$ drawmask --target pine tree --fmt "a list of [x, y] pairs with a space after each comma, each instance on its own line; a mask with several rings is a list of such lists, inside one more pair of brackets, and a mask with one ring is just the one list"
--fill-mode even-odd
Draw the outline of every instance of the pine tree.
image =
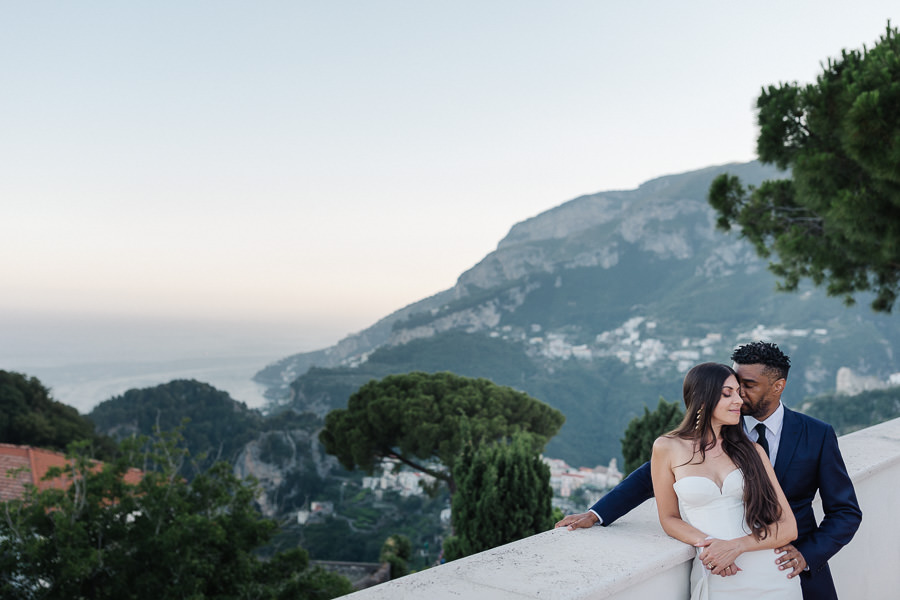
[[888, 24], [886, 34], [870, 49], [843, 51], [840, 58], [828, 60], [815, 84], [784, 83], [764, 89], [757, 102], [760, 132], [756, 146], [760, 161], [790, 170], [791, 179], [766, 181], [757, 188], [745, 188], [737, 177], [724, 173], [710, 186], [709, 201], [718, 213], [718, 226], [726, 231], [736, 225], [762, 257], [771, 258], [770, 269], [779, 278], [778, 289], [796, 291], [801, 280], [809, 279], [816, 285], [824, 285], [828, 295], [843, 297], [849, 305], [860, 292], [873, 292], [872, 309], [890, 313], [900, 293], [900, 33]]
[[[534, 454], [539, 453], [549, 439], [558, 432], [565, 419], [561, 412], [521, 392], [485, 379], [472, 379], [447, 372], [435, 373], [414, 372], [370, 381], [349, 398], [347, 408], [328, 412], [320, 439], [328, 453], [334, 454], [348, 470], [358, 466], [371, 472], [380, 459], [392, 457], [447, 484], [451, 492], [455, 491], [454, 464], [466, 442], [487, 443], [504, 439], [518, 432], [528, 432], [527, 440]], [[436, 462], [442, 466], [432, 466]]]

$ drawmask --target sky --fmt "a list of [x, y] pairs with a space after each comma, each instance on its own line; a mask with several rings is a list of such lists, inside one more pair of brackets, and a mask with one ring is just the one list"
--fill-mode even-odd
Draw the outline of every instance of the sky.
[[177, 319], [189, 322], [245, 322], [305, 332], [307, 344], [322, 347], [410, 303], [453, 286], [458, 276], [491, 252], [514, 224], [583, 194], [634, 187], [657, 176], [755, 158], [754, 102], [762, 86], [785, 81], [812, 82], [825, 59], [878, 40], [889, 20], [900, 22], [897, 1], [619, 2], [297, 0], [260, 2], [156, 0], [149, 2], [7, 2], [0, 5], [0, 321], [37, 317], [47, 337], [73, 319]]

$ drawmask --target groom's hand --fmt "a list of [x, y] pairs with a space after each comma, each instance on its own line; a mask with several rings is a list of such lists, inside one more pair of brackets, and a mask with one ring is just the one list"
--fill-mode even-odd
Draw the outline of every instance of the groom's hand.
[[782, 547], [774, 549], [780, 556], [776, 559], [776, 563], [781, 570], [792, 569], [787, 575], [789, 579], [797, 576], [807, 568], [807, 562], [801, 553], [792, 544], [788, 544]]
[[579, 528], [590, 528], [599, 521], [598, 517], [592, 512], [589, 511], [584, 513], [569, 515], [565, 517], [560, 521], [555, 524], [554, 528], [567, 527], [570, 531]]

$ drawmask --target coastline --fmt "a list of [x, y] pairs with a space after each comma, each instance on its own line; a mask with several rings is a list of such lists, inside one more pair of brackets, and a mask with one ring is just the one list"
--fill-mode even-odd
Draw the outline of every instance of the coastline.
[[276, 360], [282, 356], [235, 356], [237, 357], [191, 358], [175, 360], [137, 362], [101, 362], [62, 363], [54, 365], [30, 365], [26, 364], [4, 365], [0, 368], [19, 372], [38, 379], [51, 390], [52, 397], [58, 401], [74, 407], [82, 414], [87, 414], [98, 404], [132, 389], [152, 387], [178, 379], [193, 379], [210, 385], [229, 394], [233, 399], [245, 403], [248, 407], [264, 409], [268, 402], [263, 395], [265, 387], [252, 380], [253, 375], [269, 363]]
[[51, 392], [53, 398], [86, 414], [101, 402], [131, 389], [151, 387], [178, 379], [194, 379], [211, 385], [253, 408], [265, 408], [267, 401], [262, 394], [266, 389], [251, 378], [268, 365], [293, 354], [331, 346], [345, 332], [331, 324], [238, 321], [82, 315], [6, 313], [0, 316], [0, 369], [38, 378]]

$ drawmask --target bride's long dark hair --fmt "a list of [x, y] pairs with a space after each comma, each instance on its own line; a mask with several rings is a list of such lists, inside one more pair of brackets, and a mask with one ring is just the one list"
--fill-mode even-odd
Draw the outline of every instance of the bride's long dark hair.
[[[769, 527], [780, 519], [782, 513], [775, 490], [766, 472], [758, 452], [743, 431], [742, 424], [723, 425], [720, 430], [723, 450], [743, 473], [744, 485], [743, 494], [746, 522], [755, 539], [761, 540], [767, 537]], [[667, 435], [694, 441], [702, 463], [708, 450], [716, 446], [717, 439], [711, 423], [711, 417], [721, 397], [725, 381], [731, 376], [737, 377], [735, 371], [726, 365], [715, 363], [702, 363], [692, 368], [685, 377], [683, 387], [683, 397], [686, 409], [685, 417], [680, 425]], [[694, 463], [695, 456], [685, 464]]]

